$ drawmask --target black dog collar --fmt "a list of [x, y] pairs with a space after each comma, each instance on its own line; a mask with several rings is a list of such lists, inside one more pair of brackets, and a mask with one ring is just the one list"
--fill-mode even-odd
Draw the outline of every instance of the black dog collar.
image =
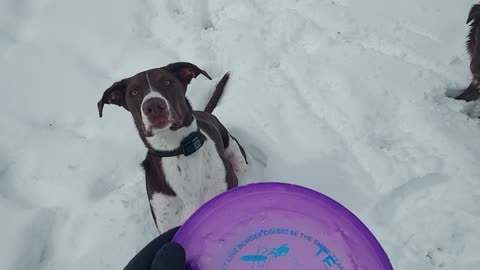
[[203, 145], [206, 139], [205, 135], [204, 135], [199, 131], [195, 131], [197, 132], [193, 132], [181, 141], [180, 146], [176, 149], [169, 151], [156, 150], [150, 149], [149, 152], [154, 155], [160, 157], [170, 157], [182, 155], [188, 156], [194, 153], [200, 149]]

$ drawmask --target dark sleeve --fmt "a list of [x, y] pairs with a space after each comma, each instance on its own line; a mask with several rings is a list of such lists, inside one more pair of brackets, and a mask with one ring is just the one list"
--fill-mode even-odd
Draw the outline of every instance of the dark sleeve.
[[[153, 240], [142, 249], [127, 265], [123, 270], [152, 270], [152, 263], [159, 250], [172, 240], [173, 237], [180, 227], [177, 227], [166, 232], [159, 236]], [[185, 255], [182, 248], [183, 254], [179, 254], [180, 257]], [[158, 257], [162, 256], [160, 253]], [[166, 250], [170, 252], [170, 250]]]

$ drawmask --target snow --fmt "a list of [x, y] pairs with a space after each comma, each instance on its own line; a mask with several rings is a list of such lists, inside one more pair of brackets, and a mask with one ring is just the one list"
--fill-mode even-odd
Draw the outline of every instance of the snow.
[[200, 77], [192, 82], [187, 94], [195, 108], [203, 108], [218, 81], [225, 72], [232, 71], [232, 76], [224, 96], [215, 113], [246, 149], [252, 162], [249, 174], [241, 182], [280, 181], [294, 183], [313, 188], [337, 200], [355, 213], [373, 232], [388, 254], [395, 269], [480, 269], [480, 143], [480, 121], [474, 117], [480, 110], [477, 102], [465, 103], [447, 97], [471, 82], [465, 48], [466, 18], [473, 1], [461, 0], [388, 1], [380, 0], [187, 0], [173, 1], [83, 0], [1, 0], [0, 5], [0, 67], [2, 102], [0, 112], [0, 269], [121, 269], [140, 248], [157, 235], [149, 210], [140, 163], [146, 152], [126, 111], [114, 106], [105, 107], [103, 119], [98, 118], [96, 103], [105, 89], [115, 81], [147, 69], [178, 61], [189, 61], [208, 71], [213, 82]]

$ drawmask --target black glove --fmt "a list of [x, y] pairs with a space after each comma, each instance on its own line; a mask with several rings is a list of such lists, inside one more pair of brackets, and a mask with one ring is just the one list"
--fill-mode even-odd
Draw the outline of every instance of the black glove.
[[171, 241], [173, 237], [180, 227], [177, 227], [166, 232], [154, 239], [141, 250], [127, 265], [123, 270], [185, 270], [186, 266], [185, 251], [182, 246]]

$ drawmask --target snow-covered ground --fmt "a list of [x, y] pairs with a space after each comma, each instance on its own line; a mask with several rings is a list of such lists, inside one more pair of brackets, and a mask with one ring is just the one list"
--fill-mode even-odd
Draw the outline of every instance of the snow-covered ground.
[[1, 270], [121, 269], [135, 253], [157, 234], [149, 211], [143, 175], [139, 165], [146, 152], [137, 134], [129, 114], [118, 107], [106, 107], [103, 118], [99, 119], [96, 104], [104, 90], [115, 81], [143, 70], [178, 61], [190, 61], [208, 71], [214, 80], [199, 78], [191, 83], [188, 94], [194, 107], [200, 109], [205, 105], [216, 83], [227, 70], [233, 72], [226, 93], [215, 113], [245, 147], [253, 162], [249, 176], [241, 182], [284, 181], [311, 187], [337, 200], [353, 211], [374, 233], [389, 255], [395, 269], [480, 269], [480, 121], [469, 116], [479, 110], [476, 103], [469, 104], [445, 97], [452, 90], [469, 85], [468, 57], [465, 51], [466, 17], [474, 0], [179, 0], [158, 1], [152, 0], [0, 0], [0, 266]]

